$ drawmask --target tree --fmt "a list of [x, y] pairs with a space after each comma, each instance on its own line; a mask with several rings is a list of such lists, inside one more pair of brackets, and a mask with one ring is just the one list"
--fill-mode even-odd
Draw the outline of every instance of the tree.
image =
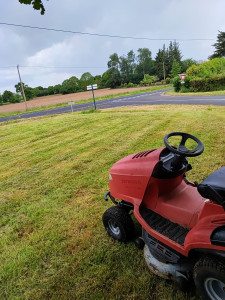
[[120, 69], [119, 68], [119, 58], [117, 53], [112, 54], [109, 58], [110, 60], [108, 61], [108, 65], [107, 63], [109, 69], [112, 68]]
[[107, 70], [107, 71], [103, 73], [101, 80], [101, 87], [104, 88], [109, 88], [110, 86], [110, 77], [109, 70]]
[[14, 103], [14, 94], [10, 91], [6, 90], [6, 92], [5, 90], [2, 96], [3, 103], [8, 103], [6, 102], [10, 103]]
[[172, 40], [169, 44], [169, 46], [166, 51], [167, 53], [167, 61], [166, 63], [168, 72], [170, 72], [171, 73], [174, 60], [176, 60], [181, 66], [181, 57], [182, 59], [181, 51], [179, 49], [179, 45], [176, 41], [172, 42]]
[[77, 77], [73, 76], [72, 77], [64, 81], [63, 81], [61, 89], [62, 94], [66, 94], [75, 93], [81, 90], [79, 80]]
[[[14, 86], [16, 89], [16, 93], [21, 93], [21, 86], [20, 82], [18, 83]], [[22, 82], [24, 89], [27, 87], [29, 86], [27, 85]]]
[[123, 83], [127, 83], [135, 81], [135, 76], [136, 64], [135, 59], [136, 61], [135, 54], [133, 51], [134, 50], [130, 50], [127, 55], [128, 56], [121, 56], [119, 59], [119, 65], [120, 69], [121, 79]]
[[[159, 79], [164, 79], [164, 74], [166, 79], [166, 76], [167, 78], [169, 72], [168, 63], [168, 52], [166, 50], [165, 45], [163, 45], [163, 49], [159, 49], [156, 55], [155, 62], [155, 72]], [[165, 71], [165, 75], [164, 73]]]
[[171, 78], [175, 78], [174, 77], [178, 76], [179, 72], [180, 74], [181, 68], [179, 63], [175, 58], [172, 65], [171, 73], [170, 74]]
[[123, 56], [122, 55], [119, 59], [120, 69], [121, 79], [123, 83], [128, 83], [129, 81], [130, 74], [128, 73], [130, 72], [129, 68], [129, 64], [127, 58]]
[[54, 94], [59, 94], [61, 91], [61, 86], [62, 85], [58, 84], [54, 86]]
[[197, 63], [195, 60], [191, 59], [187, 59], [182, 61], [181, 62], [181, 71], [182, 73], [186, 72], [186, 71], [190, 66], [198, 64]]
[[154, 68], [153, 66], [154, 64], [151, 57], [151, 51], [147, 48], [139, 48], [138, 51], [138, 58], [137, 71], [138, 73], [142, 73], [143, 77], [144, 77], [145, 74], [150, 74], [151, 76], [154, 72]]
[[94, 78], [95, 82], [98, 86], [98, 88], [102, 88], [102, 76], [100, 75], [96, 75]]
[[35, 10], [39, 10], [41, 11], [41, 15], [44, 15], [45, 11], [45, 9], [42, 1], [44, 0], [19, 0], [19, 1], [21, 4], [32, 5]]
[[90, 74], [92, 73], [86, 72], [84, 73], [83, 73], [80, 79], [80, 83], [81, 89], [85, 91], [87, 86], [93, 84], [95, 81], [94, 77]]
[[26, 100], [30, 100], [34, 98], [35, 96], [34, 89], [30, 87], [25, 87], [24, 90], [25, 96], [26, 94]]
[[53, 95], [54, 93], [54, 86], [50, 86], [46, 89], [48, 90], [48, 95]]
[[120, 85], [121, 83], [121, 76], [119, 70], [119, 58], [117, 53], [113, 53], [109, 58], [111, 59], [108, 62], [108, 74], [107, 72], [109, 86], [112, 88], [114, 88]]
[[133, 50], [130, 50], [127, 55], [128, 64], [129, 68], [129, 73], [132, 74], [135, 72], [136, 66], [136, 59], [135, 54]]
[[179, 44], [176, 42], [172, 42], [172, 40], [169, 44], [169, 46], [166, 50], [165, 45], [163, 45], [163, 48], [159, 50], [156, 56], [155, 61], [156, 69], [156, 73], [159, 78], [160, 79], [164, 79], [164, 72], [165, 74], [165, 78], [168, 77], [168, 76], [172, 69], [172, 66], [175, 59], [181, 66], [181, 59], [182, 57], [181, 52], [179, 48]]
[[109, 84], [110, 88], [115, 88], [121, 85], [121, 78], [119, 70], [116, 68], [111, 68], [108, 70], [109, 78]]
[[210, 60], [214, 58], [221, 57], [225, 57], [225, 32], [219, 31], [219, 34], [217, 36], [217, 42], [214, 44], [213, 45], [216, 49], [214, 53], [209, 58]]
[[17, 94], [14, 93], [14, 96], [12, 104], [13, 103], [18, 103], [22, 101], [23, 99], [21, 95]]
[[4, 104], [3, 103], [3, 99], [1, 93], [0, 95], [0, 105]]

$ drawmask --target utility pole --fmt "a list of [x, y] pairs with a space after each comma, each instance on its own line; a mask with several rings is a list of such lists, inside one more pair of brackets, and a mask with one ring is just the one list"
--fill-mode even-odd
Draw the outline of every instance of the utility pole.
[[165, 69], [164, 60], [163, 63], [163, 68], [164, 80], [164, 85], [165, 83]]
[[20, 74], [19, 69], [19, 65], [17, 65], [17, 68], [20, 82], [21, 88], [21, 89], [23, 96], [25, 104], [26, 109], [27, 111], [27, 106], [26, 97], [24, 91], [23, 85]]

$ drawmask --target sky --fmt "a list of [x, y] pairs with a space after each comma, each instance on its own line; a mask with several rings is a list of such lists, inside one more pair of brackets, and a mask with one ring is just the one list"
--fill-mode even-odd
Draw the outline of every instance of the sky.
[[[218, 31], [225, 31], [225, 0], [130, 0], [116, 0], [112, 1], [106, 0], [43, 0], [46, 11], [44, 16], [30, 5], [20, 4], [18, 0], [0, 0], [1, 7], [0, 12], [0, 23], [7, 23], [59, 29], [91, 33], [148, 38], [161, 40], [145, 40], [118, 38], [103, 37], [48, 31], [10, 26], [0, 24], [0, 94], [7, 90], [15, 92], [14, 86], [19, 80], [16, 66], [19, 65], [22, 81], [30, 87], [56, 85], [73, 76], [80, 78], [84, 72], [89, 72], [94, 76], [103, 74], [107, 69], [107, 64], [110, 55], [116, 52], [119, 56], [126, 55], [131, 49], [136, 53], [139, 48], [149, 48], [154, 59], [158, 50], [162, 48], [164, 44], [168, 46], [170, 40], [178, 42], [184, 59], [192, 58], [198, 61], [205, 60], [213, 53]], [[205, 40], [187, 40], [189, 39], [207, 39]]]

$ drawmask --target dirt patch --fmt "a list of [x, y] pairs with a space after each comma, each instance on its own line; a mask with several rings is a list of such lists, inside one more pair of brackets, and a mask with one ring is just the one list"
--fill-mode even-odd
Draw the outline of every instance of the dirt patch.
[[[63, 103], [67, 103], [72, 101], [74, 102], [87, 99], [92, 98], [92, 92], [90, 91], [87, 91], [83, 92], [75, 93], [64, 95], [59, 94], [55, 95], [47, 96], [35, 98], [27, 102], [28, 109], [38, 108]], [[112, 89], [106, 88], [108, 89], [103, 89], [95, 90], [95, 97], [102, 97], [110, 95], [112, 95], [139, 90], [143, 90], [149, 88], [147, 87], [138, 87], [136, 88], [128, 88]], [[0, 113], [4, 113], [20, 111], [25, 111], [25, 105], [23, 101], [22, 103], [10, 104], [2, 106], [0, 106]]]

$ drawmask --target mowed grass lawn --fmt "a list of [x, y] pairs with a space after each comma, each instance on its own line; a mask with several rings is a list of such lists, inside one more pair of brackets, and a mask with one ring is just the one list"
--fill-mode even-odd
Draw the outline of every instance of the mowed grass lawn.
[[[193, 166], [188, 179], [201, 181], [209, 174], [225, 164], [225, 108], [209, 106], [151, 106], [153, 107], [120, 108], [92, 113], [78, 113], [4, 123], [0, 124], [0, 262], [0, 299], [198, 299], [193, 295], [185, 294], [177, 290], [172, 283], [164, 280], [150, 273], [144, 261], [143, 252], [137, 249], [133, 243], [121, 244], [115, 241], [107, 235], [101, 221], [103, 212], [113, 204], [103, 201], [103, 195], [108, 189], [108, 176], [110, 167], [119, 159], [129, 154], [157, 147], [163, 147], [163, 137], [168, 133], [174, 131], [184, 131], [200, 137], [205, 146], [205, 151], [201, 156], [191, 159]], [[140, 229], [135, 222], [137, 235]]]

